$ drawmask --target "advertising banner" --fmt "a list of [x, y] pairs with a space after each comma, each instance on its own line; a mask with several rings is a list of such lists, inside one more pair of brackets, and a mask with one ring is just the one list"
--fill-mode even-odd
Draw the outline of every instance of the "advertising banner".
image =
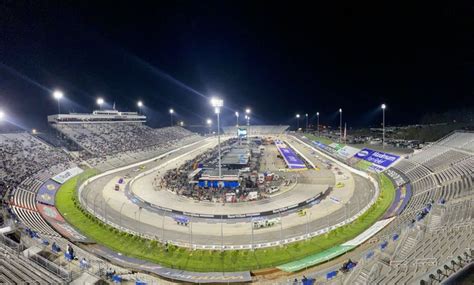
[[55, 205], [54, 201], [55, 197], [55, 195], [60, 186], [61, 185], [52, 180], [49, 180], [43, 184], [39, 189], [36, 198], [37, 202], [43, 203], [45, 204], [54, 206]]
[[390, 223], [394, 218], [390, 218], [388, 219], [382, 220], [377, 222], [370, 227], [355, 238], [341, 245], [344, 246], [358, 246], [366, 241], [377, 233]]
[[60, 184], [62, 184], [64, 183], [71, 178], [83, 172], [83, 170], [82, 169], [78, 167], [74, 167], [74, 168], [69, 169], [60, 173], [52, 178], [55, 181]]
[[344, 146], [337, 151], [338, 155], [339, 155], [345, 158], [349, 158], [354, 156], [354, 155], [360, 151], [361, 150], [350, 146]]
[[237, 136], [241, 138], [246, 138], [247, 136], [247, 129], [242, 128], [238, 128], [237, 131]]
[[277, 147], [280, 153], [284, 159], [288, 167], [291, 169], [306, 168], [306, 166], [304, 162], [298, 157], [294, 151], [281, 141], [275, 140], [275, 144]]
[[407, 183], [408, 179], [409, 178], [405, 178], [404, 174], [401, 173], [392, 169], [388, 169], [385, 173], [394, 181], [397, 186], [401, 186]]
[[338, 151], [344, 147], [344, 145], [342, 144], [336, 143], [332, 143], [328, 146], [330, 147], [337, 151]]
[[313, 144], [320, 149], [321, 149], [331, 154], [334, 154], [335, 152], [335, 150], [331, 147], [329, 147], [329, 146], [318, 141], [312, 141]]
[[62, 217], [55, 207], [50, 206], [41, 204], [38, 203], [37, 206], [39, 213], [40, 211], [41, 216], [47, 220], [53, 220], [61, 222], [65, 222], [64, 218]]
[[353, 156], [357, 158], [370, 162], [375, 165], [385, 168], [386, 168], [388, 167], [401, 157], [395, 155], [377, 151], [366, 148], [365, 148], [360, 151]]

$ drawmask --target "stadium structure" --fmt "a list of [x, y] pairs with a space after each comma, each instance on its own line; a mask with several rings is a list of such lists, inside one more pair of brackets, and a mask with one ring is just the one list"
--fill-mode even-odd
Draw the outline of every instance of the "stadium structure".
[[457, 284], [473, 270], [473, 233], [474, 133], [457, 131], [409, 155], [401, 155], [366, 148], [360, 149], [303, 132], [288, 132], [288, 126], [254, 125], [223, 127], [218, 130], [218, 135], [199, 135], [179, 126], [154, 129], [147, 126], [145, 114], [102, 109], [91, 114], [59, 114], [48, 116], [48, 122], [57, 134], [54, 140], [25, 132], [0, 133], [0, 191], [3, 207], [0, 223], [0, 283], [76, 284], [95, 283], [154, 284], [192, 283], [328, 284]]

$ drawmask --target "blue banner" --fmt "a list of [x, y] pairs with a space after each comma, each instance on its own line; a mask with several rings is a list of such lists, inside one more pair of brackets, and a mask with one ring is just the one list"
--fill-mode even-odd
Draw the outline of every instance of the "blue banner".
[[306, 166], [304, 162], [298, 157], [292, 149], [286, 146], [286, 144], [281, 141], [277, 140], [276, 139], [275, 143], [280, 153], [284, 159], [289, 168], [291, 169], [306, 168]]
[[43, 184], [39, 189], [36, 198], [37, 201], [46, 204], [54, 206], [55, 204], [55, 197], [56, 193], [60, 186], [60, 184], [52, 180], [49, 180]]
[[366, 148], [365, 148], [360, 151], [354, 155], [355, 158], [362, 159], [372, 163], [376, 165], [381, 166], [385, 168], [389, 167], [390, 165], [400, 158], [400, 157], [395, 155], [377, 151]]

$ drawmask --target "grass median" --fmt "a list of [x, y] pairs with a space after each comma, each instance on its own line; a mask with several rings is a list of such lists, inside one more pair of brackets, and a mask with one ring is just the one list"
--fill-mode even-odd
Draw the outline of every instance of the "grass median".
[[303, 258], [309, 255], [315, 254], [352, 239], [376, 222], [390, 206], [394, 198], [394, 188], [391, 182], [385, 175], [381, 174], [381, 194], [375, 204], [365, 213], [352, 223], [334, 230], [327, 234], [315, 237], [306, 241], [296, 242], [285, 246], [254, 250], [233, 250], [229, 251], [207, 250], [193, 250], [171, 246], [166, 250], [163, 245], [156, 241], [144, 239], [130, 234], [125, 233], [106, 225], [89, 213], [82, 209], [76, 200], [75, 195], [77, 184], [98, 173], [93, 170], [86, 170], [82, 175], [72, 178], [62, 185], [56, 196], [56, 206], [59, 211], [69, 223], [89, 238], [122, 254], [157, 263], [168, 267], [192, 271], [209, 272], [254, 270], [256, 269], [269, 268]]

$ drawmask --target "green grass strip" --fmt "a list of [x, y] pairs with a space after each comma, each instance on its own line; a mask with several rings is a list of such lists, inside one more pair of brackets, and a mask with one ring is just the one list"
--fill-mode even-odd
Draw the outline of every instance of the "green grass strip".
[[203, 272], [239, 271], [269, 268], [304, 258], [310, 255], [316, 254], [341, 244], [357, 236], [377, 221], [388, 208], [394, 198], [394, 188], [389, 179], [381, 174], [381, 194], [376, 203], [365, 213], [352, 223], [306, 241], [296, 242], [285, 246], [254, 250], [233, 250], [229, 251], [207, 250], [193, 250], [172, 246], [166, 251], [164, 247], [156, 241], [148, 240], [121, 232], [103, 223], [81, 208], [75, 199], [77, 183], [81, 183], [86, 178], [95, 174], [95, 170], [87, 170], [81, 175], [71, 179], [61, 186], [56, 196], [56, 207], [68, 222], [82, 233], [96, 242], [128, 256], [134, 257], [160, 264], [167, 267], [185, 270]]
[[324, 144], [328, 145], [332, 143], [333, 143], [333, 141], [325, 137], [313, 135], [314, 134], [304, 133], [304, 137], [305, 136], [312, 141], [318, 141]]

